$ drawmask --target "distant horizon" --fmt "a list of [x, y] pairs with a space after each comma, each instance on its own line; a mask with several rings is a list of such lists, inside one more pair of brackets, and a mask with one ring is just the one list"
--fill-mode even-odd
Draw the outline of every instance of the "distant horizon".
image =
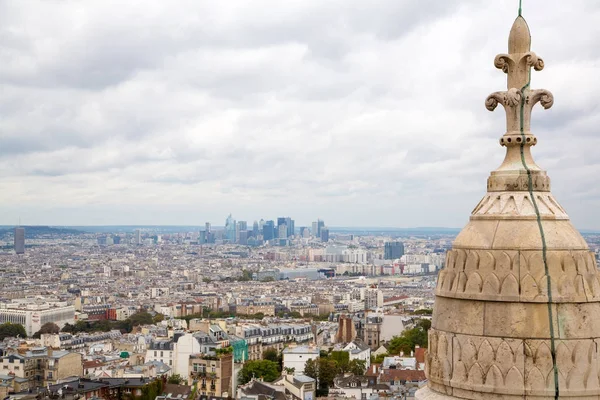
[[[62, 228], [72, 229], [85, 228], [100, 228], [104, 230], [108, 228], [122, 229], [127, 228], [190, 228], [202, 230], [203, 224], [194, 225], [166, 224], [137, 225], [133, 224], [113, 225], [64, 225], [42, 224], [18, 225], [0, 225], [0, 229], [11, 229], [17, 227], [39, 227]], [[360, 231], [381, 231], [385, 232], [402, 231], [430, 231], [433, 233], [445, 232], [452, 233], [458, 233], [464, 228], [454, 227], [422, 226], [410, 227], [379, 226], [329, 226], [330, 231], [349, 231], [353, 230]], [[581, 233], [600, 233], [600, 229], [581, 229], [575, 228]], [[216, 229], [224, 229], [224, 226], [218, 225], [210, 225]], [[298, 225], [298, 228], [303, 227], [311, 228], [310, 224], [306, 225]]]

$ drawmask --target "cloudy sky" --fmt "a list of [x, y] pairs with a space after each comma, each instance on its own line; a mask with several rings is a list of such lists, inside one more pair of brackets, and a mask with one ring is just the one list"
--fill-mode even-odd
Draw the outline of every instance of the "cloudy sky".
[[[320, 217], [330, 226], [462, 227], [485, 191], [487, 175], [501, 163], [504, 153], [497, 140], [504, 132], [504, 111], [487, 112], [483, 101], [490, 92], [505, 89], [505, 75], [493, 67], [494, 55], [506, 51], [508, 33], [517, 12], [517, 1], [435, 0], [376, 0], [78, 1], [0, 0], [0, 224], [14, 224], [20, 216], [24, 224], [94, 225], [99, 224], [222, 224], [230, 211], [239, 221], [290, 215], [300, 226]], [[533, 75], [532, 87], [550, 89], [556, 97], [552, 110], [535, 109], [532, 128], [540, 143], [534, 149], [535, 160], [551, 174], [554, 193], [579, 229], [600, 229], [600, 109], [600, 3], [596, 0], [524, 0], [524, 14], [532, 31], [534, 51], [545, 59], [546, 69]]]

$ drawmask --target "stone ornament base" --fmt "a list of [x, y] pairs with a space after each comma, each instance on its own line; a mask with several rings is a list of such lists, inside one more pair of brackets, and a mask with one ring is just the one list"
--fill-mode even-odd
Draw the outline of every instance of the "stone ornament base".
[[458, 397], [450, 396], [439, 393], [432, 390], [427, 386], [415, 392], [415, 399], [420, 400], [454, 400], [459, 399]]

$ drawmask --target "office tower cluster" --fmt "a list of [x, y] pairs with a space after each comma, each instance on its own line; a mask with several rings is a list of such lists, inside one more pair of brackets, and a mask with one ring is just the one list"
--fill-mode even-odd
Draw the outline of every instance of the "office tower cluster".
[[319, 219], [318, 220], [312, 223], [312, 230], [313, 236], [319, 239], [323, 242], [328, 242], [329, 238], [329, 230], [325, 225], [323, 220]]
[[273, 220], [266, 220], [254, 221], [251, 225], [246, 221], [237, 221], [230, 213], [225, 220], [225, 226], [214, 231], [210, 222], [206, 222], [203, 230], [200, 231], [199, 238], [199, 244], [224, 243], [228, 243], [253, 246], [261, 245], [266, 242], [283, 246], [290, 245], [290, 240], [299, 238], [306, 239], [315, 238], [324, 242], [329, 241], [329, 230], [325, 225], [324, 221], [320, 219], [312, 223], [312, 229], [304, 226], [296, 229], [295, 222], [291, 217], [279, 217]]

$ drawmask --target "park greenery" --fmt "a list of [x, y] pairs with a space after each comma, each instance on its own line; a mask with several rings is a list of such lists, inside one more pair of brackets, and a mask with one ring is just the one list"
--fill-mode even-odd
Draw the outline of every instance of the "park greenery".
[[97, 321], [78, 321], [74, 324], [66, 324], [61, 331], [74, 334], [74, 333], [87, 332], [85, 333], [96, 332], [107, 332], [113, 330], [119, 330], [124, 333], [128, 333], [132, 332], [133, 328], [140, 325], [147, 325], [155, 323], [155, 318], [149, 312], [141, 311], [132, 315], [127, 319], [120, 321], [101, 320]]
[[311, 359], [307, 360], [304, 370], [304, 374], [311, 377], [317, 381], [317, 397], [322, 396], [327, 396], [329, 391], [329, 387], [333, 385], [333, 381], [335, 377], [342, 374], [349, 373], [356, 375], [364, 375], [366, 368], [366, 362], [363, 360], [350, 360], [348, 351], [333, 351], [329, 353], [322, 352], [318, 359]]
[[168, 377], [167, 383], [171, 384], [175, 384], [179, 385], [185, 382], [184, 381], [184, 380], [180, 374], [174, 374]]
[[20, 324], [14, 324], [9, 322], [5, 322], [7, 323], [0, 324], [0, 341], [8, 337], [17, 337], [26, 338], [27, 334], [25, 328]]
[[396, 336], [391, 339], [387, 346], [388, 350], [390, 354], [401, 354], [399, 353], [409, 354], [414, 351], [416, 346], [427, 347], [428, 343], [428, 331], [431, 327], [431, 321], [426, 319], [419, 319], [417, 322], [415, 327], [404, 331], [400, 336]]
[[60, 327], [54, 323], [52, 322], [48, 322], [41, 326], [40, 330], [35, 333], [32, 337], [37, 339], [41, 337], [42, 334], [56, 334], [60, 332]]
[[270, 360], [252, 360], [246, 362], [240, 372], [239, 379], [239, 384], [244, 384], [249, 382], [253, 378], [259, 379], [260, 378], [267, 382], [271, 382], [277, 379], [280, 375], [281, 370], [278, 363]]

